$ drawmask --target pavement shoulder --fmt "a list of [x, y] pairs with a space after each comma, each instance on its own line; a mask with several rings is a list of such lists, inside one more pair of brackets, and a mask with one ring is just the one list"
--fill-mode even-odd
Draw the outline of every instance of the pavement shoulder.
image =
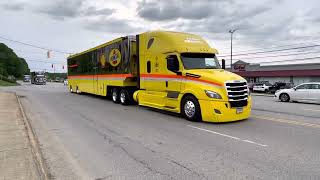
[[261, 96], [270, 97], [274, 97], [274, 94], [258, 93], [251, 93], [252, 96]]
[[30, 134], [26, 131], [29, 131], [25, 123], [26, 118], [25, 118], [23, 110], [19, 101], [14, 93], [7, 93], [1, 92], [0, 95], [0, 179], [44, 179], [40, 168], [34, 154], [34, 150], [32, 144], [30, 140]]

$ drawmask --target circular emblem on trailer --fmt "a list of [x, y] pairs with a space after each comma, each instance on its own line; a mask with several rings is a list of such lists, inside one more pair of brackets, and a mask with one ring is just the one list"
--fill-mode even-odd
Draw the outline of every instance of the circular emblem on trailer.
[[117, 49], [112, 49], [110, 52], [109, 57], [109, 61], [111, 65], [115, 67], [119, 65], [121, 61], [121, 54], [119, 50]]
[[100, 63], [102, 68], [104, 68], [106, 63], [106, 59], [104, 54], [103, 53], [100, 57]]

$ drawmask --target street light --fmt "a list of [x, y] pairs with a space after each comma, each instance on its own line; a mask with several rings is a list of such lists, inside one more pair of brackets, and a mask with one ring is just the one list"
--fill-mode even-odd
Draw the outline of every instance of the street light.
[[238, 29], [232, 29], [230, 30], [229, 31], [230, 35], [231, 33], [231, 52], [230, 56], [231, 62], [230, 61], [231, 65], [230, 63], [231, 71], [233, 71], [232, 66], [232, 52], [233, 42], [232, 44], [233, 40], [233, 33]]

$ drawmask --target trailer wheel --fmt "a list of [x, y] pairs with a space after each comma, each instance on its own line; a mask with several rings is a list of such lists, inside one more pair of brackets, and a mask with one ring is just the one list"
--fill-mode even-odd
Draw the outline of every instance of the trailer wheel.
[[120, 101], [122, 105], [128, 105], [130, 102], [130, 97], [129, 93], [126, 89], [122, 89], [120, 92]]
[[181, 112], [182, 114], [187, 120], [192, 121], [202, 121], [201, 111], [199, 102], [198, 101], [194, 96], [189, 95], [184, 98], [183, 99], [181, 105]]
[[73, 90], [71, 85], [69, 89], [70, 93], [73, 93]]
[[76, 93], [79, 94], [81, 94], [81, 92], [78, 87], [77, 85], [76, 89]]
[[112, 91], [112, 100], [114, 103], [118, 103], [119, 101], [119, 93], [117, 88], [113, 88]]

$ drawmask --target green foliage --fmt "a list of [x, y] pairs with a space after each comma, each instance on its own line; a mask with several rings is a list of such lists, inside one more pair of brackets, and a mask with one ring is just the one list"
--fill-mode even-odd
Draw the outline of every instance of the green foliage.
[[0, 75], [4, 76], [2, 77], [7, 77], [11, 75], [15, 77], [16, 78], [22, 78], [24, 74], [29, 74], [30, 72], [28, 65], [25, 60], [25, 59], [18, 57], [14, 52], [14, 51], [4, 44], [2, 43], [0, 43]]
[[53, 80], [58, 77], [61, 79], [61, 78], [66, 79], [67, 77], [67, 73], [52, 73], [46, 72], [45, 74], [47, 78]]
[[12, 86], [19, 85], [15, 82], [7, 82], [9, 81], [0, 80], [0, 86]]

